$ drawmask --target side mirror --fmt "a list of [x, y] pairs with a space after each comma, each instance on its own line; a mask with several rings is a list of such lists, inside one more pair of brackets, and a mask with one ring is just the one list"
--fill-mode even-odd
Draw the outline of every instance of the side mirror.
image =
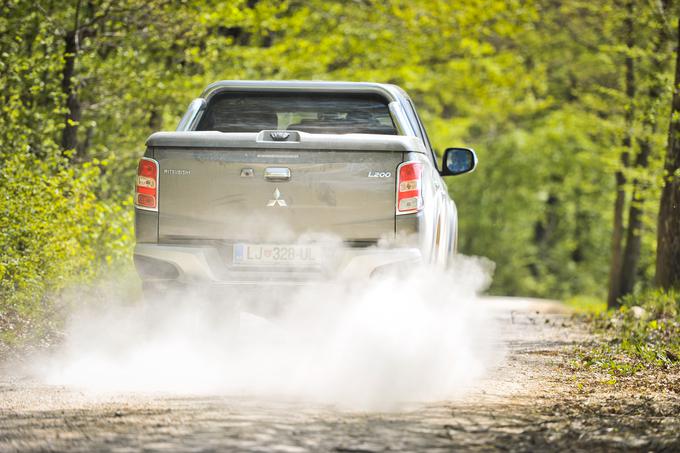
[[453, 176], [471, 172], [477, 167], [477, 157], [473, 149], [467, 148], [447, 148], [444, 153], [442, 169], [440, 173], [443, 176]]

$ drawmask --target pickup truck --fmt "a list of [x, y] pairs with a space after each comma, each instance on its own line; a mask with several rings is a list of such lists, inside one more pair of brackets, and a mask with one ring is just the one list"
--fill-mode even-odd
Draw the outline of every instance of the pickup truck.
[[466, 148], [446, 148], [441, 167], [412, 101], [401, 88], [389, 84], [306, 81], [222, 81], [211, 84], [190, 106], [174, 132], [156, 132], [148, 138], [144, 155], [139, 162], [134, 198], [136, 239], [134, 261], [146, 293], [157, 294], [169, 289], [212, 288], [218, 293], [235, 288], [283, 288], [331, 278], [370, 278], [416, 262], [445, 267], [457, 251], [457, 210], [441, 177], [471, 172], [478, 162], [473, 150]]

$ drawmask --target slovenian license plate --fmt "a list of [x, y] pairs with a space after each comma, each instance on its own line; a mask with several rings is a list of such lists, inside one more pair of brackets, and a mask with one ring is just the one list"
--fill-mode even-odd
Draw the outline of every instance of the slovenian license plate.
[[317, 264], [320, 257], [319, 248], [314, 246], [298, 245], [264, 244], [234, 244], [233, 249], [233, 265], [240, 265], [312, 265]]

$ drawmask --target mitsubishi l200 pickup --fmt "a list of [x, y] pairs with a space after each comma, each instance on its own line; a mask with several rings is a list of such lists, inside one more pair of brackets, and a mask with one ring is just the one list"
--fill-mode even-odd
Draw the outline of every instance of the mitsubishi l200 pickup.
[[409, 95], [395, 85], [371, 83], [284, 81], [220, 81], [209, 86], [190, 106], [174, 132], [156, 132], [148, 138], [144, 155], [139, 162], [134, 198], [136, 238], [134, 260], [146, 292], [157, 293], [169, 288], [208, 287], [217, 289], [272, 286], [276, 288], [332, 278], [368, 278], [397, 267], [421, 262], [445, 267], [457, 250], [457, 211], [442, 177], [472, 172], [478, 162], [473, 150], [465, 148], [446, 148], [441, 167]]

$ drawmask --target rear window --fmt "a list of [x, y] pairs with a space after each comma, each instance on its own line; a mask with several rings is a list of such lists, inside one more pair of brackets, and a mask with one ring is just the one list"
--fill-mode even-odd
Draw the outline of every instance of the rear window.
[[378, 95], [364, 94], [306, 93], [261, 93], [227, 92], [213, 96], [197, 128], [200, 131], [241, 132], [258, 132], [262, 130], [291, 130], [319, 134], [335, 134], [356, 133], [396, 135], [396, 130], [389, 112], [387, 101]]

